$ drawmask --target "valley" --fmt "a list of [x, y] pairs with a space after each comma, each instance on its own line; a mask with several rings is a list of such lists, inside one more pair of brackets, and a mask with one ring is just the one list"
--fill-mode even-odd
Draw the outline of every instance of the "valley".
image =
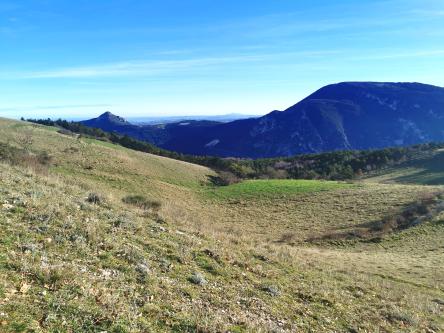
[[[438, 210], [419, 224], [409, 223], [403, 230], [384, 223], [381, 229], [372, 229], [373, 223], [406, 217], [411, 205], [426, 202], [440, 206], [444, 187], [440, 170], [442, 151], [352, 180], [338, 181], [286, 179], [250, 180], [227, 186], [216, 186], [209, 181], [216, 172], [206, 167], [136, 151], [93, 139], [58, 133], [55, 128], [0, 118], [0, 329], [9, 332], [215, 332], [315, 332], [319, 331], [352, 332], [439, 332], [444, 330], [444, 247], [444, 214]], [[432, 211], [427, 209], [422, 215], [409, 217], [412, 221]], [[339, 233], [348, 235], [344, 238], [330, 237]]]

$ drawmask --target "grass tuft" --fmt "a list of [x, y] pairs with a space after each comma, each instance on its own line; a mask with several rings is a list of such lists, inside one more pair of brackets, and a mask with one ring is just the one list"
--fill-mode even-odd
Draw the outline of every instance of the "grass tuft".
[[145, 197], [141, 195], [130, 195], [123, 198], [122, 199], [123, 202], [140, 208], [148, 210], [150, 209], [155, 211], [159, 210], [161, 206], [161, 202], [156, 200], [152, 200]]

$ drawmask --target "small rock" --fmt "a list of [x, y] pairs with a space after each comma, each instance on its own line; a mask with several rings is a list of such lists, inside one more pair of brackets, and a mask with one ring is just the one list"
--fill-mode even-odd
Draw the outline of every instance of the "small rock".
[[25, 283], [22, 284], [20, 288], [20, 293], [24, 294], [28, 292], [31, 287], [31, 285], [30, 285], [25, 282]]
[[6, 210], [12, 210], [10, 209], [14, 208], [14, 206], [10, 204], [6, 203], [2, 205], [2, 208]]
[[270, 294], [270, 295], [275, 297], [280, 295], [280, 290], [275, 286], [273, 285], [263, 286], [262, 290]]
[[34, 244], [25, 244], [21, 246], [21, 248], [22, 252], [27, 253], [34, 253], [38, 250], [38, 246]]
[[114, 270], [110, 269], [101, 269], [100, 271], [101, 275], [105, 280], [108, 279], [109, 279], [118, 275], [118, 272]]
[[136, 271], [143, 276], [148, 276], [150, 272], [150, 269], [147, 263], [146, 262], [142, 262], [136, 265]]
[[161, 226], [155, 226], [151, 229], [154, 231], [161, 232], [167, 232], [167, 229], [165, 227]]
[[202, 274], [198, 272], [194, 272], [188, 279], [188, 281], [194, 284], [199, 285], [205, 285], [207, 282], [203, 275]]

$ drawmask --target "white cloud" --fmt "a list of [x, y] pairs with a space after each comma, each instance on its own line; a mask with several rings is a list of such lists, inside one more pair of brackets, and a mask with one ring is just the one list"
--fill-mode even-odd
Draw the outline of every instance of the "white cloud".
[[36, 106], [22, 106], [4, 107], [0, 108], [0, 113], [9, 112], [22, 112], [26, 111], [45, 110], [53, 110], [72, 109], [95, 108], [99, 107], [102, 108], [106, 108], [112, 106], [108, 104], [73, 104], [71, 105], [52, 105], [42, 106], [44, 105]]
[[219, 65], [226, 63], [256, 61], [261, 60], [261, 56], [238, 56], [232, 57], [210, 58], [191, 59], [181, 60], [155, 61], [129, 61], [106, 64], [88, 66], [63, 68], [51, 70], [33, 72], [22, 75], [22, 78], [34, 79], [45, 78], [74, 78], [97, 77], [128, 76], [147, 76], [174, 72]]
[[28, 72], [26, 73], [8, 73], [1, 75], [5, 79], [51, 79], [72, 78], [70, 79], [83, 78], [118, 77], [127, 76], [141, 76], [145, 77], [204, 69], [206, 70], [227, 64], [242, 64], [256, 62], [260, 62], [269, 59], [287, 57], [321, 57], [341, 53], [341, 50], [321, 50], [317, 51], [311, 51], [291, 52], [275, 54], [249, 54], [221, 57], [207, 57], [190, 59], [174, 60], [127, 61], [106, 64], [102, 64], [86, 66], [79, 66]]

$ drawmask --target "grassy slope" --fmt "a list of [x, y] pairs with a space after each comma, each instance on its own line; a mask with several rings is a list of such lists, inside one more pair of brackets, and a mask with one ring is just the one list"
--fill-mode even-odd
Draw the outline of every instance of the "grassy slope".
[[[102, 143], [60, 135], [43, 127], [0, 119], [0, 141], [20, 145], [26, 137], [33, 137], [30, 149], [37, 151], [45, 150], [54, 156], [54, 165], [46, 176], [21, 168], [0, 164], [0, 322], [0, 331], [22, 332], [32, 329], [36, 332], [83, 331], [135, 332], [144, 331], [310, 331], [438, 331], [444, 328], [442, 319], [444, 295], [444, 255], [441, 241], [444, 236], [444, 226], [440, 219], [389, 237], [378, 244], [358, 243], [310, 245], [306, 239], [376, 220], [431, 191], [430, 187], [375, 184], [350, 185], [337, 183], [286, 181], [256, 181], [217, 190], [204, 184], [211, 171], [202, 167], [136, 152]], [[124, 204], [120, 200], [128, 194], [140, 194], [163, 202], [159, 216]], [[85, 199], [89, 192], [96, 192], [106, 197], [105, 203], [97, 205], [86, 204]], [[200, 287], [187, 280], [193, 272], [200, 272], [208, 282]], [[160, 217], [167, 222], [162, 225], [155, 221]]]
[[376, 174], [371, 176], [368, 180], [374, 182], [397, 183], [412, 184], [435, 185], [444, 185], [444, 150], [440, 149], [432, 154], [425, 154], [425, 156], [418, 156], [418, 158], [404, 163], [396, 167], [387, 169], [379, 172]]
[[252, 198], [256, 199], [261, 198], [273, 198], [285, 196], [287, 195], [292, 196], [296, 194], [309, 193], [349, 187], [352, 185], [330, 181], [302, 180], [290, 180], [249, 180], [229, 186], [218, 187], [207, 193], [210, 197], [221, 199]]

